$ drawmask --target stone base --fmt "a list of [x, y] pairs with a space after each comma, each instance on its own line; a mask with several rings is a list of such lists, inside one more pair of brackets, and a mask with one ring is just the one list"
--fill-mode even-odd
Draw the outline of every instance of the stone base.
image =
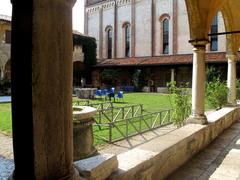
[[81, 160], [74, 162], [76, 168], [79, 172], [80, 176], [81, 176], [84, 178], [94, 180], [103, 180], [110, 176], [114, 171], [118, 170], [118, 163], [116, 155], [108, 154], [101, 154], [99, 155]]
[[225, 106], [228, 107], [236, 107], [237, 105], [237, 103], [229, 103]]
[[[62, 180], [79, 180], [83, 178], [80, 178], [78, 171], [76, 168], [73, 168], [73, 172], [74, 170], [73, 174], [67, 177], [64, 177], [60, 179]], [[9, 176], [8, 180], [15, 180], [14, 175], [14, 170], [13, 173]]]
[[202, 125], [207, 124], [207, 117], [204, 115], [200, 116], [191, 116], [186, 120], [186, 124], [192, 124], [190, 123], [195, 124], [201, 124]]

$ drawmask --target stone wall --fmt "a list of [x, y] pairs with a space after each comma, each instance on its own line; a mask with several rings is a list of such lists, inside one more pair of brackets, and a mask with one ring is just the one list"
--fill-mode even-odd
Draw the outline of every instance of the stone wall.
[[73, 62], [79, 61], [82, 62], [84, 61], [84, 53], [82, 51], [82, 46], [74, 46], [73, 57]]
[[0, 73], [1, 71], [0, 75], [0, 79], [3, 78], [3, 77], [6, 72], [5, 73], [5, 68], [7, 63], [10, 58], [10, 48], [11, 50], [10, 44], [6, 43], [5, 42], [5, 31], [7, 30], [11, 31], [11, 24], [9, 20], [9, 22], [7, 21], [0, 20]]

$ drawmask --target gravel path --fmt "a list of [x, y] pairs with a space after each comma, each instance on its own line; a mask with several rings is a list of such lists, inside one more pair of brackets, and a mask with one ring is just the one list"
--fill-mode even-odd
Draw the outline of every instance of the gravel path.
[[13, 153], [12, 142], [12, 138], [0, 133], [0, 180], [7, 180], [8, 178], [11, 174], [14, 169]]
[[14, 169], [14, 163], [13, 159], [7, 159], [1, 156], [0, 157], [0, 180], [7, 180], [8, 178], [11, 174]]

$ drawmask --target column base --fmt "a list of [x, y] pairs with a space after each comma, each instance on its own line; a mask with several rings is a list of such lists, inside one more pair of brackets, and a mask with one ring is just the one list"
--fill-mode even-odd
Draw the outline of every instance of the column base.
[[[71, 176], [70, 174], [69, 176], [60, 178], [62, 180], [80, 180], [80, 176], [78, 170], [74, 167], [73, 166], [73, 171], [74, 171]], [[14, 170], [10, 176], [9, 176], [8, 180], [15, 180], [14, 175]]]
[[186, 121], [186, 124], [191, 124], [189, 123], [196, 124], [201, 124], [202, 125], [207, 124], [207, 117], [204, 115], [193, 115], [195, 116], [191, 115]]
[[236, 107], [237, 106], [237, 102], [233, 102], [235, 103], [229, 103], [225, 106], [228, 107]]

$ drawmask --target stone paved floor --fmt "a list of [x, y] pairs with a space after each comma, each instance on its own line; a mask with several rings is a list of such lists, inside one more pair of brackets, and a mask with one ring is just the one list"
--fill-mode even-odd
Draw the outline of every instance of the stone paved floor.
[[160, 136], [162, 136], [166, 134], [171, 131], [174, 131], [177, 127], [173, 125], [170, 124], [160, 128], [150, 131], [140, 135], [134, 136], [126, 140], [122, 140], [114, 143], [112, 144], [108, 144], [103, 146], [97, 147], [98, 151], [101, 153], [107, 153], [114, 154], [118, 155], [119, 154], [127, 151], [133, 148], [145, 143], [154, 139]]
[[172, 174], [167, 180], [204, 180], [208, 179], [213, 180], [240, 180], [240, 121], [239, 121], [225, 131], [205, 149], [190, 160], [183, 166]]

